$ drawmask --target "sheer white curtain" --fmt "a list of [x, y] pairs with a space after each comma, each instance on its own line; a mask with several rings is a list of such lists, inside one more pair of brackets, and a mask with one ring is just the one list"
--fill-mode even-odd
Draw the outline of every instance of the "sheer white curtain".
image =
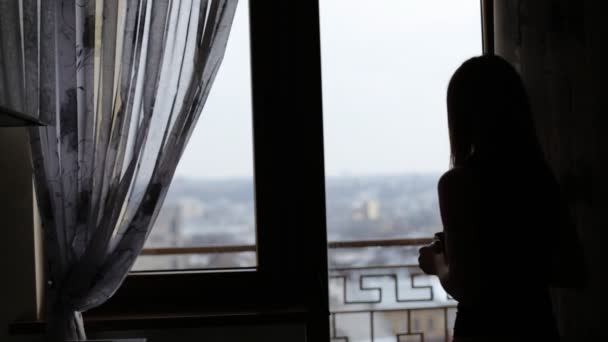
[[0, 1], [0, 57], [0, 104], [38, 116], [50, 125], [30, 131], [36, 190], [45, 240], [47, 318], [50, 336], [56, 340], [86, 340], [80, 312], [98, 306], [111, 297], [123, 281], [142, 248], [165, 196], [179, 159], [200, 114], [223, 57], [238, 0], [21, 0], [17, 1]]

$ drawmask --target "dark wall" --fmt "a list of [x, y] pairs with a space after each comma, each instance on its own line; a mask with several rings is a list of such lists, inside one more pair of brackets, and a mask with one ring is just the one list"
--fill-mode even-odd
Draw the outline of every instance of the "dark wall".
[[33, 204], [34, 206], [31, 172], [31, 167], [27, 136], [24, 128], [0, 128], [0, 268], [2, 272], [0, 279], [0, 341], [29, 341], [28, 337], [8, 337], [8, 324], [20, 319], [30, 320], [35, 319], [40, 308], [37, 297], [40, 293], [37, 278], [36, 257], [35, 249], [36, 241], [34, 231]]
[[605, 21], [606, 1], [556, 0], [504, 0], [495, 1], [495, 33], [497, 53], [512, 62], [520, 71], [530, 94], [539, 136], [546, 155], [567, 197], [585, 249], [587, 284], [584, 290], [561, 290], [556, 293], [556, 307], [561, 330], [567, 341], [589, 341], [608, 340], [608, 330], [604, 325], [608, 317], [608, 297], [605, 291], [608, 286], [608, 250], [605, 246], [608, 230], [608, 101], [606, 82], [608, 74], [608, 27]]

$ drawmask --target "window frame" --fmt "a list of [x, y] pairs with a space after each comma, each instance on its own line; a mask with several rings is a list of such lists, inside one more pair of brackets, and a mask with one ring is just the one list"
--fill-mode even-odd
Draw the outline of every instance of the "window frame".
[[251, 0], [249, 4], [253, 117], [255, 197], [256, 203], [257, 269], [246, 271], [192, 271], [140, 272], [129, 274], [120, 289], [105, 304], [85, 314], [85, 318], [133, 315], [214, 315], [238, 312], [298, 312], [305, 318], [307, 337], [315, 341], [329, 340], [329, 315], [323, 142], [319, 14], [318, 1], [295, 2], [278, 0]]
[[495, 54], [495, 42], [494, 38], [495, 34], [494, 25], [494, 0], [480, 0], [481, 18], [482, 48], [483, 54], [488, 54], [492, 55]]

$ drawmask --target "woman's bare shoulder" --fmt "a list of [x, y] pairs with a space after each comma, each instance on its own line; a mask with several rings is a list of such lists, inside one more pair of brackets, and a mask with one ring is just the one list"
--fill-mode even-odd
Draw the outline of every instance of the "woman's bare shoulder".
[[456, 191], [461, 190], [469, 192], [476, 181], [473, 170], [469, 167], [454, 167], [443, 174], [440, 178], [438, 184], [438, 188], [440, 193], [446, 191]]

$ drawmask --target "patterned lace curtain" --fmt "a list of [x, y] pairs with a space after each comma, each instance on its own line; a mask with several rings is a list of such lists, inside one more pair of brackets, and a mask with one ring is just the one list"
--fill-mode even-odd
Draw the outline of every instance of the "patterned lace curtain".
[[50, 126], [30, 130], [35, 184], [45, 241], [47, 319], [50, 337], [54, 340], [86, 340], [80, 313], [100, 305], [113, 295], [125, 278], [141, 250], [158, 213], [181, 155], [201, 112], [223, 57], [238, 0], [16, 0], [0, 2], [0, 104], [38, 117]]

